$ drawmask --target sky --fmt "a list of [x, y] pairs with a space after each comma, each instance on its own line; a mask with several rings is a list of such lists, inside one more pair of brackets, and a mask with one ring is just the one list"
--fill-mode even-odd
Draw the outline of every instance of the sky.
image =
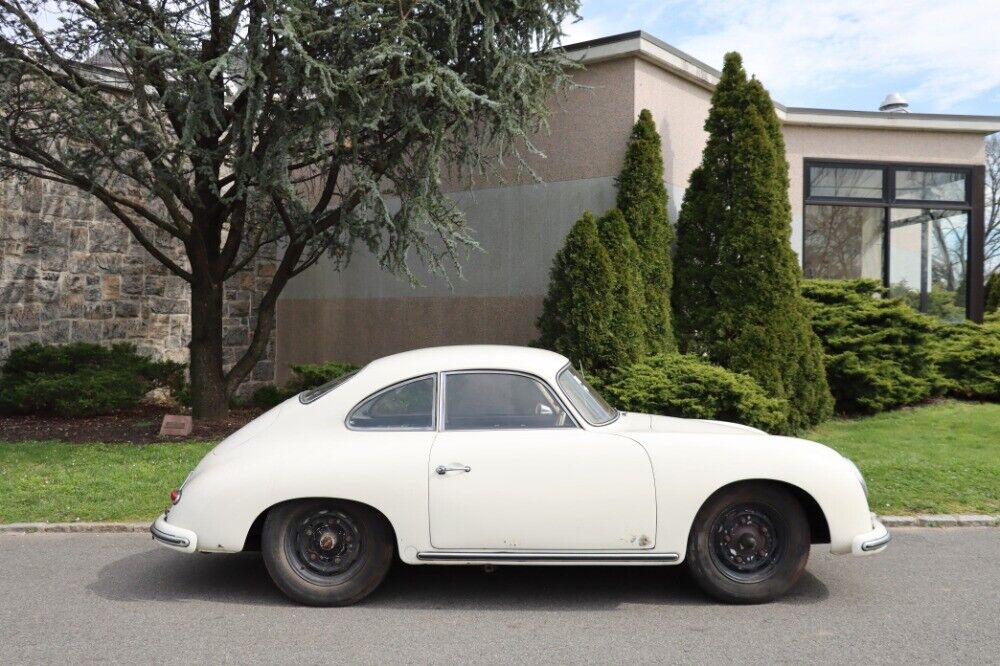
[[565, 44], [641, 29], [720, 70], [724, 53], [733, 49], [742, 53], [745, 67], [765, 84], [775, 100], [789, 106], [861, 110], [876, 110], [887, 93], [899, 92], [909, 101], [912, 112], [967, 114], [1000, 116], [1000, 0], [631, 0], [583, 0], [580, 21], [565, 25]]

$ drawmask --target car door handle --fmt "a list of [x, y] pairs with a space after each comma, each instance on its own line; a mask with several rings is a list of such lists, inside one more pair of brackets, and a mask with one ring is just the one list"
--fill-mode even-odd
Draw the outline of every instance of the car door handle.
[[453, 463], [446, 465], [439, 465], [435, 468], [435, 472], [439, 475], [443, 475], [449, 472], [455, 471], [458, 472], [471, 472], [471, 467], [460, 463]]

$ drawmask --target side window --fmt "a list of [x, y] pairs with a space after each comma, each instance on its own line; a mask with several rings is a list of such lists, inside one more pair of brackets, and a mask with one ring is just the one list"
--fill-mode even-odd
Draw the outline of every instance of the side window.
[[367, 399], [355, 407], [348, 418], [348, 426], [353, 429], [429, 430], [434, 429], [435, 379], [434, 375], [409, 381], [383, 390]]
[[575, 423], [549, 389], [541, 382], [522, 375], [483, 372], [449, 374], [445, 376], [445, 430], [512, 429], [575, 427]]

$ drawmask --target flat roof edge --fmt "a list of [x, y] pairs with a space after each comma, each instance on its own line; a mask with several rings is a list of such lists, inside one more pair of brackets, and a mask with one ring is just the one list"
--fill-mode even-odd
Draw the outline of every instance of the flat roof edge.
[[721, 77], [721, 72], [700, 60], [649, 33], [642, 30], [637, 30], [570, 44], [563, 47], [565, 51], [569, 52], [588, 49], [599, 46], [603, 46], [638, 39], [646, 41], [691, 64], [716, 78]]
[[984, 135], [1000, 132], [1000, 117], [992, 116], [915, 113], [889, 113], [877, 111], [863, 111], [797, 107], [778, 109], [779, 118], [788, 125], [802, 125], [890, 129], [979, 133]]
[[601, 46], [630, 40], [642, 37], [644, 32], [639, 29], [634, 31], [626, 32], [569, 44], [562, 47], [566, 52], [583, 50], [597, 46]]
[[634, 31], [567, 45], [563, 48], [572, 59], [575, 55], [578, 62], [585, 65], [629, 57], [640, 58], [671, 72], [710, 90], [714, 88], [721, 73], [702, 62], [649, 34], [642, 31]]
[[[786, 124], [851, 128], [864, 128], [981, 133], [985, 135], [1000, 132], [1000, 116], [914, 113], [896, 113], [800, 107], [787, 107], [776, 101], [774, 105], [779, 118]], [[595, 63], [627, 57], [634, 57], [643, 59], [710, 90], [717, 84], [721, 72], [645, 31], [637, 30], [570, 44], [563, 47], [570, 56], [580, 54], [578, 59], [581, 64]]]

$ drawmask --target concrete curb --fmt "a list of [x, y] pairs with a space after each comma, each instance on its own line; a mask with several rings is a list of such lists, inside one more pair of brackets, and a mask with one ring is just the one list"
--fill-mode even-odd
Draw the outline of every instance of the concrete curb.
[[[22, 523], [0, 524], [0, 534], [24, 533], [148, 533], [150, 523], [88, 522], [60, 523]], [[879, 516], [881, 522], [887, 527], [1000, 527], [1000, 515], [971, 515], [921, 514], [910, 516]]]
[[953, 515], [947, 514], [921, 514], [912, 516], [879, 516], [881, 522], [887, 527], [971, 527], [1000, 526], [1000, 516], [968, 514]]
[[9, 533], [139, 533], [137, 532], [148, 533], [150, 523], [85, 522], [61, 523], [41, 523], [22, 523], [0, 524], [0, 534]]

